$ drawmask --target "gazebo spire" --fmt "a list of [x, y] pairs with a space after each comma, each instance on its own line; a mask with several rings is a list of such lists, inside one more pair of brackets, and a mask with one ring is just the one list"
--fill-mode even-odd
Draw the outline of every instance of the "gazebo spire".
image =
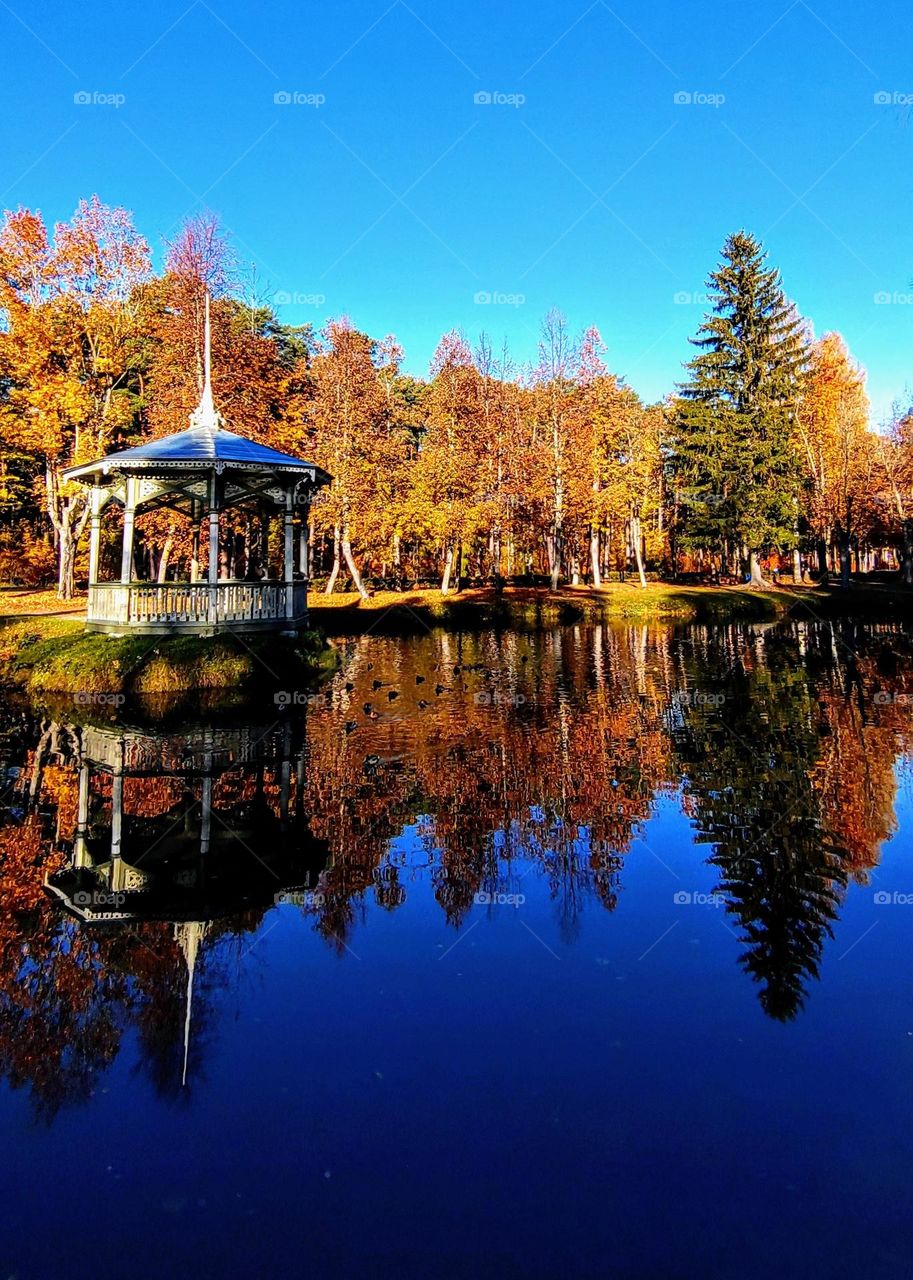
[[214, 431], [222, 427], [223, 421], [214, 404], [211, 381], [211, 338], [210, 315], [210, 296], [207, 289], [205, 297], [204, 351], [204, 384], [199, 404], [190, 415], [190, 428]]
[[182, 1087], [186, 1086], [188, 1069], [194, 976], [200, 944], [209, 929], [209, 922], [190, 921], [174, 925], [174, 936], [184, 956], [187, 972], [185, 1003], [186, 1003], [183, 1042]]

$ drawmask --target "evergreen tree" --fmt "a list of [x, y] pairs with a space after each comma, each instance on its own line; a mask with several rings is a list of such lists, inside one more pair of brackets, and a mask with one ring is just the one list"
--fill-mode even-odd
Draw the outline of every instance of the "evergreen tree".
[[766, 251], [752, 235], [741, 231], [726, 238], [720, 265], [707, 279], [713, 306], [692, 342], [700, 351], [686, 366], [690, 378], [680, 389], [673, 420], [674, 457], [681, 513], [681, 545], [709, 547], [720, 554], [725, 565], [734, 552], [747, 556], [753, 584], [762, 582], [757, 555], [766, 547], [791, 545], [795, 538], [798, 508], [799, 471], [792, 442], [792, 422], [806, 358], [806, 342], [801, 321], [783, 291], [778, 270], [765, 268]]

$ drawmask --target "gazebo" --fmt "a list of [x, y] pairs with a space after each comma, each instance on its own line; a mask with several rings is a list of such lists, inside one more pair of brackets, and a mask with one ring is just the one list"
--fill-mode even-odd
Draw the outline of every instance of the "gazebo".
[[[306, 622], [309, 573], [307, 535], [309, 505], [316, 490], [332, 478], [317, 466], [227, 431], [212, 394], [209, 301], [207, 296], [205, 322], [204, 387], [187, 429], [67, 470], [63, 478], [90, 487], [88, 629], [115, 634], [139, 632], [149, 634], [243, 632], [274, 629], [292, 633]], [[136, 515], [158, 509], [170, 509], [190, 516], [193, 539], [189, 581], [137, 581], [134, 564], [134, 528]], [[246, 508], [264, 516], [279, 515], [283, 523], [283, 576], [231, 577], [232, 558], [221, 555], [219, 515], [230, 508]], [[123, 509], [123, 538], [119, 581], [99, 581], [102, 517], [114, 505]], [[208, 566], [205, 580], [200, 573], [200, 536], [208, 538]], [[296, 516], [299, 535], [298, 555], [295, 548]]]
[[304, 804], [306, 764], [301, 722], [287, 718], [281, 725], [189, 726], [174, 735], [123, 726], [84, 726], [79, 730], [78, 791], [75, 829], [69, 863], [44, 877], [47, 894], [86, 925], [107, 927], [154, 921], [170, 923], [186, 965], [186, 983], [182, 1083], [187, 1081], [194, 975], [198, 955], [214, 921], [269, 908], [288, 900], [317, 911], [322, 897], [312, 889], [328, 865], [328, 845], [312, 837]]

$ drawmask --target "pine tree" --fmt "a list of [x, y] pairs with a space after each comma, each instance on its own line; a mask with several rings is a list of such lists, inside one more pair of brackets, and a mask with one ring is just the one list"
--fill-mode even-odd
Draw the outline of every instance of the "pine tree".
[[726, 238], [720, 265], [707, 279], [713, 306], [692, 342], [700, 351], [686, 366], [690, 378], [681, 388], [674, 414], [674, 448], [682, 526], [680, 540], [684, 546], [702, 546], [719, 553], [725, 566], [734, 551], [748, 558], [753, 585], [762, 583], [758, 556], [765, 547], [792, 545], [796, 536], [799, 474], [792, 442], [792, 422], [805, 362], [806, 344], [802, 322], [783, 292], [779, 271], [765, 267], [766, 251], [752, 235], [741, 231]]

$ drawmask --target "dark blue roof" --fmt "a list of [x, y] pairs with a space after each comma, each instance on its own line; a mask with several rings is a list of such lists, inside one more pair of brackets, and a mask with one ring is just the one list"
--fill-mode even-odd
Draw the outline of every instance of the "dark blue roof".
[[114, 453], [94, 462], [67, 469], [66, 476], [73, 479], [120, 470], [148, 470], [158, 464], [168, 465], [169, 470], [183, 463], [198, 464], [210, 462], [227, 464], [229, 468], [262, 467], [286, 470], [314, 470], [319, 478], [326, 475], [311, 463], [252, 441], [221, 428], [194, 427]]

